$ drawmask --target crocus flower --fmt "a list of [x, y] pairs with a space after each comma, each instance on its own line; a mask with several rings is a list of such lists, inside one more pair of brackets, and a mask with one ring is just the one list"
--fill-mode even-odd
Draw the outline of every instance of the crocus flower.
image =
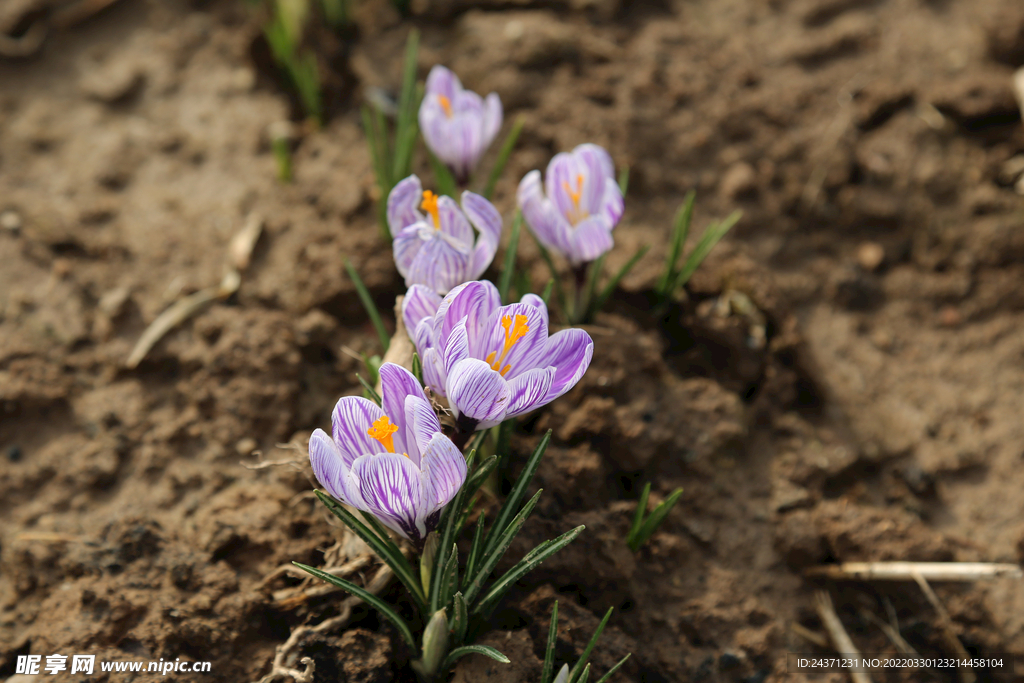
[[490, 93], [485, 100], [473, 91], [464, 90], [458, 77], [451, 70], [436, 64], [428, 75], [424, 97], [418, 114], [419, 122], [427, 146], [452, 172], [460, 184], [464, 184], [501, 127], [503, 117], [500, 99], [496, 93]]
[[465, 481], [467, 470], [465, 458], [452, 441], [442, 434], [439, 421], [416, 378], [407, 370], [395, 364], [385, 362], [381, 367], [382, 407], [362, 397], [343, 397], [337, 403], [332, 416], [333, 439], [320, 429], [314, 430], [309, 443], [309, 455], [313, 471], [320, 484], [335, 498], [360, 510], [369, 512], [407, 539], [419, 545], [439, 521], [441, 510], [455, 495]]
[[461, 284], [443, 298], [425, 287], [412, 286], [404, 299], [403, 316], [422, 360], [424, 381], [437, 394], [445, 396], [462, 432], [484, 429], [544, 405], [565, 393], [579, 381], [589, 366], [593, 353], [593, 341], [585, 331], [576, 328], [563, 330], [548, 337], [548, 311], [541, 297], [528, 293], [519, 303], [502, 306], [497, 288], [487, 280]]
[[611, 158], [602, 147], [592, 144], [581, 144], [570, 153], [558, 153], [549, 163], [542, 188], [540, 171], [530, 171], [522, 180], [517, 191], [517, 201], [525, 219], [540, 242], [565, 256], [574, 267], [595, 260], [613, 247], [612, 232], [624, 210], [623, 198], [615, 177]]
[[[393, 247], [396, 266], [405, 279], [406, 286], [423, 285], [442, 295], [461, 283], [478, 279], [490, 264], [497, 250], [503, 221], [496, 208], [482, 196], [467, 191], [463, 193], [461, 207], [451, 198], [424, 191], [417, 176], [411, 175], [397, 184], [388, 196], [387, 217], [393, 236]], [[475, 238], [473, 226], [480, 232]]]

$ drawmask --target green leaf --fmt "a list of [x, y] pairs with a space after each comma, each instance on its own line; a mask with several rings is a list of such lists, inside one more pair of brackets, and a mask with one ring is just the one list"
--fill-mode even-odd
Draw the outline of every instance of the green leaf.
[[635, 548], [631, 544], [631, 548], [635, 553], [650, 538], [664, 520], [665, 518], [678, 501], [683, 492], [683, 488], [677, 488], [660, 504], [655, 509], [643, 524], [636, 537]]
[[582, 674], [576, 683], [586, 683], [589, 678], [591, 668], [591, 664], [589, 662], [584, 669]]
[[507, 590], [524, 575], [538, 566], [549, 557], [570, 543], [586, 528], [583, 524], [555, 538], [542, 543], [524, 557], [520, 562], [494, 583], [485, 596], [481, 598], [473, 609], [473, 613], [487, 617]]
[[435, 181], [439, 194], [450, 196], [458, 201], [457, 192], [457, 184], [451, 172], [446, 165], [437, 158], [433, 151], [428, 148], [428, 156], [433, 173]]
[[606, 254], [603, 254], [587, 266], [587, 281], [581, 297], [578, 293], [577, 306], [578, 311], [575, 311], [575, 322], [582, 323], [590, 320], [592, 312], [596, 312], [591, 305], [594, 300], [594, 296], [597, 286], [597, 282], [603, 269]]
[[522, 217], [521, 212], [517, 210], [512, 223], [510, 238], [507, 249], [503, 268], [498, 285], [498, 289], [501, 301], [506, 304], [512, 303], [508, 300], [508, 294], [514, 272], [517, 255], [517, 251], [522, 221]]
[[349, 275], [353, 282], [360, 299], [377, 332], [382, 347], [386, 353], [389, 347], [390, 339], [379, 312], [369, 292], [351, 263], [348, 258], [345, 258], [345, 266]]
[[671, 293], [675, 292], [685, 285], [692, 275], [714, 247], [738, 221], [742, 215], [742, 211], [737, 210], [721, 222], [711, 224], [705, 231], [695, 247], [687, 257], [671, 288]]
[[461, 644], [465, 639], [469, 619], [467, 607], [465, 601], [461, 592], [456, 592], [453, 598], [453, 614], [450, 627], [454, 635], [454, 644]]
[[628, 166], [621, 168], [618, 178], [618, 185], [623, 198], [626, 196], [627, 192], [630, 175], [630, 168]]
[[544, 660], [540, 679], [540, 683], [551, 683], [554, 672], [554, 660], [555, 646], [557, 637], [558, 615], [558, 602], [556, 599], [553, 606], [549, 628]]
[[377, 200], [378, 222], [384, 239], [389, 243], [392, 238], [387, 219], [386, 205], [388, 196], [393, 186], [390, 170], [383, 145], [383, 138], [387, 133], [386, 129], [382, 131], [377, 130], [377, 121], [370, 108], [364, 105], [361, 109], [361, 115], [377, 186], [380, 195]]
[[556, 282], [555, 278], [550, 278], [541, 294], [541, 298], [547, 307], [552, 292]]
[[577, 683], [578, 680], [589, 674], [584, 671], [584, 666], [590, 667], [587, 663], [592, 652], [596, 644], [608, 622], [615, 608], [610, 607], [596, 629], [580, 658], [571, 670], [569, 678], [569, 683]]
[[492, 455], [482, 462], [469, 476], [463, 486], [467, 496], [470, 497], [478, 491], [490, 474], [498, 464], [500, 459], [498, 455]]
[[516, 418], [505, 419], [499, 426], [495, 449], [497, 455], [502, 458], [507, 458], [510, 453], [510, 440], [516, 424]]
[[483, 535], [485, 522], [485, 514], [482, 510], [477, 521], [477, 525], [475, 529], [470, 551], [465, 568], [465, 578], [467, 579], [473, 576], [482, 548]]
[[542, 457], [551, 439], [552, 430], [549, 429], [534, 451], [501, 508], [487, 536], [484, 547], [483, 557], [485, 562], [496, 546], [499, 538], [504, 532], [506, 527], [515, 513], [540, 463]]
[[501, 175], [513, 150], [524, 125], [524, 121], [521, 116], [516, 118], [512, 128], [506, 137], [500, 150], [494, 166], [491, 171], [486, 185], [482, 194], [486, 199], [490, 200], [497, 182]]
[[413, 149], [418, 128], [417, 116], [418, 102], [416, 80], [419, 33], [414, 27], [409, 33], [406, 43], [402, 85], [399, 99], [396, 129], [395, 156], [394, 155], [392, 177], [396, 182], [409, 174]]
[[402, 636], [413, 651], [417, 651], [418, 647], [411, 630], [402, 618], [388, 605], [375, 595], [349, 581], [332, 575], [315, 568], [296, 562], [292, 563], [312, 575], [347, 591], [371, 605], [375, 608], [397, 627]]
[[[520, 512], [509, 524], [502, 534], [498, 538], [490, 553], [485, 551], [480, 562], [480, 567], [466, 588], [465, 593], [467, 604], [473, 605], [476, 597], [482, 589], [482, 584], [494, 569], [536, 505], [543, 490], [541, 489], [525, 504]], [[478, 612], [477, 608], [473, 608], [473, 613]]]
[[444, 576], [440, 584], [440, 593], [437, 601], [440, 609], [445, 608], [452, 595], [458, 586], [458, 554], [457, 545], [453, 543], [448, 559], [443, 571]]
[[696, 193], [692, 190], [687, 193], [682, 204], [677, 212], [673, 223], [672, 242], [667, 255], [665, 267], [656, 289], [659, 294], [663, 297], [668, 294], [668, 289], [675, 280], [677, 273], [677, 264], [689, 232], [695, 203]]
[[651, 488], [651, 482], [647, 482], [643, 489], [636, 508], [634, 519], [627, 537], [627, 544], [635, 553], [638, 547], [634, 547], [635, 540], [639, 534], [646, 511], [647, 502]]
[[625, 276], [648, 251], [650, 247], [645, 245], [638, 250], [631, 258], [611, 279], [607, 284], [593, 303], [591, 315], [592, 316], [602, 309], [620, 282]]
[[417, 379], [421, 385], [424, 384], [422, 372], [422, 362], [417, 352], [413, 351], [412, 368], [412, 373]]
[[[467, 496], [465, 484], [458, 492], [453, 500], [445, 509], [440, 522], [439, 546], [436, 563], [432, 576], [431, 587], [429, 594], [429, 602], [432, 613], [441, 607], [440, 599], [444, 590], [443, 586], [446, 579], [445, 571], [448, 561], [448, 551], [454, 544], [457, 534], [456, 526]], [[470, 461], [475, 457], [475, 453], [471, 452]]]
[[596, 683], [605, 683], [614, 673], [618, 671], [629, 658], [632, 653], [628, 653], [617, 663], [603, 676]]
[[376, 403], [378, 406], [382, 406], [382, 398], [371, 384], [358, 373], [355, 374], [359, 382], [363, 387], [369, 399]]
[[372, 531], [347, 510], [337, 501], [322, 491], [316, 490], [316, 495], [329, 510], [371, 547], [381, 560], [387, 564], [394, 572], [396, 576], [410, 592], [413, 599], [422, 614], [426, 614], [425, 605], [426, 601], [425, 596], [414, 572], [407, 559], [388, 537], [382, 537]]
[[451, 651], [438, 671], [443, 672], [449, 670], [459, 658], [471, 654], [481, 654], [489, 657], [501, 663], [510, 663], [509, 659], [499, 651], [493, 647], [481, 645], [469, 645], [460, 647]]
[[555, 296], [563, 314], [566, 315], [568, 311], [566, 298], [560, 282], [559, 275], [551, 256], [547, 249], [541, 244], [531, 230], [530, 234], [536, 245], [542, 258], [548, 266], [553, 284]]

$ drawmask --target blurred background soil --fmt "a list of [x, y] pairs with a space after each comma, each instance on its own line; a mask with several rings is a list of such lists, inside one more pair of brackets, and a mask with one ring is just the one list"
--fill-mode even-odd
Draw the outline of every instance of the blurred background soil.
[[[304, 441], [341, 395], [358, 393], [356, 354], [381, 351], [341, 262], [350, 257], [385, 312], [404, 288], [375, 223], [373, 176], [357, 110], [372, 87], [397, 94], [403, 45], [412, 25], [421, 30], [420, 77], [436, 62], [452, 67], [472, 90], [499, 92], [510, 120], [523, 116], [525, 131], [495, 197], [500, 211], [511, 218], [517, 179], [582, 141], [601, 143], [631, 172], [626, 213], [607, 264], [615, 270], [641, 245], [653, 245], [593, 328], [595, 362], [576, 390], [521, 423], [512, 445], [520, 462], [547, 427], [556, 435], [537, 480], [545, 495], [510, 560], [535, 542], [583, 522], [588, 531], [512, 592], [482, 638], [517, 659], [511, 668], [467, 657], [454, 680], [536, 681], [552, 601], [561, 600], [560, 662], [578, 655], [605, 608], [617, 607], [596, 659], [598, 675], [628, 650], [634, 657], [614, 680], [765, 682], [786, 678], [786, 652], [824, 652], [793, 633], [794, 622], [822, 634], [804, 568], [827, 561], [884, 560], [1020, 561], [1024, 550], [1024, 196], [1024, 132], [1011, 86], [1011, 71], [1024, 63], [1024, 5], [1017, 0], [421, 0], [404, 19], [387, 1], [361, 0], [343, 36], [317, 28], [310, 35], [325, 83], [326, 124], [295, 141], [294, 184], [278, 183], [267, 128], [300, 112], [261, 35], [262, 15], [239, 0], [121, 0], [75, 25], [52, 31], [36, 56], [0, 60], [0, 680], [13, 675], [17, 654], [97, 654], [99, 659], [187, 658], [212, 661], [212, 672], [193, 680], [256, 681], [293, 628], [337, 615], [342, 593], [282, 599], [300, 580], [270, 573], [292, 559], [320, 566], [342, 535], [313, 497]], [[922, 653], [950, 653], [934, 611], [914, 584], [829, 585], [844, 623], [863, 652], [894, 651], [872, 619], [896, 616], [904, 637]], [[406, 649], [387, 624], [360, 606], [346, 627], [307, 637], [296, 652], [316, 657], [319, 681], [412, 681]], [[937, 588], [962, 643], [972, 654], [1024, 653], [1024, 585], [1005, 580]], [[649, 313], [675, 209], [690, 188], [698, 191], [695, 230], [739, 207], [744, 217], [691, 281], [690, 297], [662, 321]], [[221, 281], [231, 238], [252, 215], [265, 226], [238, 293], [168, 334], [133, 371], [124, 362], [145, 327], [174, 300]], [[635, 556], [623, 542], [641, 485], [650, 478], [658, 500], [680, 485], [686, 492], [658, 534]], [[0, 29], [14, 37], [58, 3], [12, 0], [0, 6]], [[530, 239], [519, 251], [539, 291], [548, 276]], [[957, 680], [956, 673], [903, 670], [885, 680]], [[977, 669], [978, 680], [1010, 680], [1007, 673]]]

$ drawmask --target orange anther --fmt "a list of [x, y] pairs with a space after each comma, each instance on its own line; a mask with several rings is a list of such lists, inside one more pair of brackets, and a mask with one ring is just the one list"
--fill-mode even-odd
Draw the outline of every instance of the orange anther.
[[453, 110], [451, 105], [451, 101], [448, 97], [439, 94], [438, 98], [447, 118], [451, 119], [453, 116]]
[[438, 203], [438, 195], [428, 190], [423, 192], [423, 199], [421, 207], [432, 216], [435, 229], [440, 229], [440, 223]]
[[380, 442], [385, 449], [389, 452], [394, 453], [393, 434], [398, 430], [398, 426], [390, 422], [388, 416], [384, 415], [373, 422], [371, 429], [367, 433], [370, 437]]

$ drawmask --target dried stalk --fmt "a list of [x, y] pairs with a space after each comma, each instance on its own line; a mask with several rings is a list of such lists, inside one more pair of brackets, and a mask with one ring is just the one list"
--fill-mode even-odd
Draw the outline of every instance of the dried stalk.
[[[856, 661], [860, 661], [860, 653], [850, 638], [835, 611], [830, 597], [826, 591], [817, 591], [816, 596], [816, 608], [823, 624], [832, 642], [833, 646], [840, 655], [848, 655]], [[850, 674], [854, 683], [872, 683], [872, 679], [868, 673], [850, 668]]]
[[[286, 663], [289, 657], [293, 656], [306, 635], [312, 633], [322, 633], [344, 626], [351, 617], [353, 609], [363, 601], [355, 596], [350, 596], [341, 603], [339, 615], [326, 620], [314, 626], [301, 625], [295, 628], [285, 642], [277, 648], [270, 673], [260, 679], [257, 683], [271, 683], [275, 681], [290, 678], [297, 683], [312, 683], [313, 666], [310, 658], [302, 658], [301, 663], [307, 666], [304, 672], [294, 669]], [[366, 590], [376, 595], [383, 591], [393, 576], [391, 569], [384, 564], [366, 587]]]
[[[972, 655], [966, 651], [955, 631], [952, 619], [925, 578], [919, 573], [913, 577], [920, 587], [938, 615], [947, 644], [957, 654], [960, 659], [971, 659]], [[975, 683], [977, 677], [969, 666], [959, 667], [960, 676], [963, 683]]]
[[1005, 563], [932, 562], [848, 562], [837, 565], [828, 565], [811, 568], [805, 571], [805, 576], [845, 580], [915, 580], [918, 575], [930, 581], [967, 581], [1003, 577], [1021, 578], [1022, 574], [1020, 565]]

